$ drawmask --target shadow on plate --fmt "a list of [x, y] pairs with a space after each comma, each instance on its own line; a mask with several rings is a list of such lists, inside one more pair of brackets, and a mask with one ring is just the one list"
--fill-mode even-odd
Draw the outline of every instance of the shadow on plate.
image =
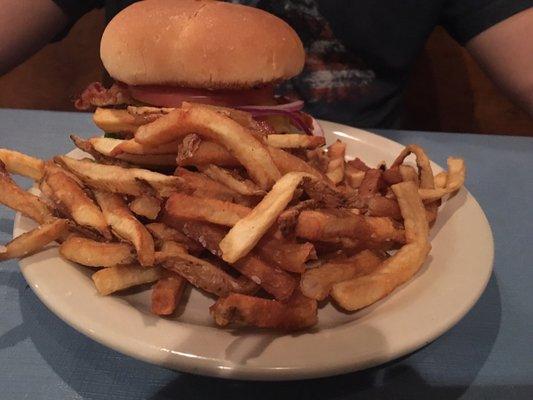
[[[415, 353], [375, 368], [334, 377], [304, 381], [282, 382], [251, 382], [210, 378], [175, 372], [141, 362], [106, 348], [76, 332], [49, 312], [15, 271], [0, 271], [0, 285], [8, 285], [18, 290], [23, 323], [14, 327], [0, 337], [0, 348], [11, 346], [29, 338], [43, 358], [60, 378], [84, 399], [107, 399], [117, 392], [127, 399], [243, 399], [247, 398], [275, 400], [304, 398], [308, 399], [369, 398], [399, 398], [420, 399], [457, 398], [468, 389], [485, 363], [499, 331], [501, 319], [501, 300], [496, 276], [492, 275], [486, 290], [476, 305], [457, 326], [437, 340]], [[261, 346], [254, 352], [238, 355], [238, 341], [232, 349], [227, 349], [233, 357], [255, 357]], [[499, 389], [490, 387], [471, 388], [481, 396]], [[446, 378], [449, 385], [444, 386]]]

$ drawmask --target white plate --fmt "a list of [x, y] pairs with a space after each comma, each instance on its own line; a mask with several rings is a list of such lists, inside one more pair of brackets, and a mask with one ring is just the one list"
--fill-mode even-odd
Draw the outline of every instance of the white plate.
[[[91, 270], [62, 260], [58, 255], [57, 248], [51, 248], [20, 261], [21, 269], [29, 285], [48, 308], [72, 327], [104, 345], [135, 358], [181, 371], [218, 377], [261, 380], [283, 380], [319, 377], [359, 370], [383, 363], [411, 352], [429, 343], [457, 323], [475, 303], [483, 291], [491, 274], [493, 258], [493, 241], [491, 231], [483, 211], [469, 192], [463, 190], [443, 206], [432, 232], [432, 249], [430, 257], [416, 277], [382, 301], [357, 313], [342, 313], [329, 304], [319, 310], [319, 325], [310, 331], [289, 335], [283, 335], [257, 330], [226, 330], [215, 327], [207, 311], [213, 300], [194, 290], [189, 293], [187, 303], [178, 316], [171, 319], [158, 318], [149, 313], [149, 290], [133, 292], [119, 296], [102, 297], [97, 294], [90, 278]], [[347, 154], [352, 157], [358, 156], [370, 164], [392, 160], [402, 148], [400, 144], [370, 133], [342, 125], [323, 122], [328, 142], [339, 138], [347, 143]], [[32, 221], [16, 215], [14, 234], [19, 235], [33, 226]], [[441, 170], [434, 164], [435, 171]]]

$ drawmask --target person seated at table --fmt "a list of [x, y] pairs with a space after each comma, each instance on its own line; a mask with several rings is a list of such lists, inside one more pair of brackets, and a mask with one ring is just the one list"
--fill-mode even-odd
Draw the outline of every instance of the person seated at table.
[[[402, 96], [412, 65], [434, 27], [441, 24], [457, 42], [465, 47], [500, 88], [533, 116], [533, 0], [425, 0], [415, 1], [379, 0], [244, 0], [235, 2], [260, 7], [286, 20], [301, 37], [307, 52], [306, 66], [303, 73], [291, 81], [284, 89], [306, 101], [307, 110], [317, 117], [363, 127], [391, 128], [400, 126], [402, 119]], [[94, 8], [106, 7], [107, 20], [134, 0], [0, 0], [1, 9], [0, 18], [0, 74], [9, 71], [51, 41], [61, 40], [79, 17]]]

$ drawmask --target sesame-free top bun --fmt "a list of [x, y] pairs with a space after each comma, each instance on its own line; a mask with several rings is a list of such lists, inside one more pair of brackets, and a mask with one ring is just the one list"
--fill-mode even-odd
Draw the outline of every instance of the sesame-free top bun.
[[130, 85], [165, 85], [212, 89], [242, 89], [290, 78], [302, 71], [305, 55], [301, 41], [292, 28], [278, 17], [256, 8], [216, 1], [174, 0], [145, 0], [131, 5], [123, 10], [110, 21], [103, 34], [100, 50], [102, 61], [109, 74], [115, 79]]

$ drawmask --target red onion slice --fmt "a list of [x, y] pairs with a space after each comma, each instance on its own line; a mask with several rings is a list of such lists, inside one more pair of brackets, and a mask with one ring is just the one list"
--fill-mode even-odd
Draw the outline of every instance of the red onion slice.
[[302, 100], [297, 100], [292, 102], [275, 105], [260, 106], [248, 105], [236, 107], [244, 111], [247, 111], [252, 113], [255, 111], [279, 111], [296, 112], [302, 110], [304, 103]]

